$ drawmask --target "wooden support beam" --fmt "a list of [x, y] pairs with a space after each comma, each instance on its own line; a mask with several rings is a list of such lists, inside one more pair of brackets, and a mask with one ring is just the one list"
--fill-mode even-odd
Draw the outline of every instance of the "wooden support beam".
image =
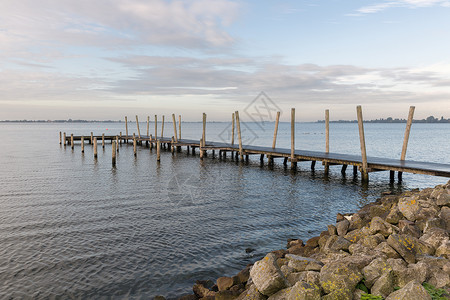
[[65, 147], [67, 143], [66, 134], [64, 131], [63, 136], [64, 145]]
[[158, 139], [156, 143], [157, 153], [157, 160], [159, 163], [160, 159], [161, 145], [161, 141], [159, 140]]
[[[171, 142], [171, 153], [174, 154], [174, 149], [175, 151], [174, 147], [175, 149], [174, 142], [174, 138], [172, 135]], [[175, 120], [175, 117], [174, 118]]]
[[316, 161], [311, 161], [311, 170], [315, 170], [315, 167]]
[[398, 172], [398, 182], [402, 182], [402, 173], [404, 172]]
[[147, 116], [147, 127], [146, 136], [149, 136], [149, 130], [150, 118], [151, 117]]
[[341, 173], [345, 175], [347, 167], [347, 166], [346, 164], [342, 165], [341, 172]]
[[133, 133], [133, 146], [134, 156], [137, 156], [137, 143], [135, 133]]
[[267, 155], [268, 163], [269, 165], [273, 165], [274, 161], [274, 159], [272, 155]]
[[403, 144], [401, 156], [401, 160], [405, 160], [406, 156], [408, 142], [409, 140], [410, 132], [414, 114], [415, 106], [410, 106], [407, 123], [406, 126]]
[[361, 171], [362, 181], [366, 182], [369, 180], [368, 171], [367, 155], [366, 150], [363, 120], [362, 109], [360, 105], [358, 105], [357, 108], [357, 114], [359, 131], [362, 162], [362, 166]]
[[70, 139], [71, 144], [71, 148], [74, 149], [74, 138], [72, 133], [71, 135], [71, 141]]
[[164, 135], [163, 136], [164, 128], [164, 124], [165, 116], [163, 115], [162, 117], [161, 134], [160, 138], [162, 139]]
[[138, 118], [138, 115], [136, 115], [136, 120], [138, 135], [138, 137], [141, 138], [140, 129]]
[[98, 156], [97, 147], [97, 139], [95, 136], [93, 145], [94, 149], [93, 150], [95, 160]]
[[116, 144], [117, 152], [119, 152], [119, 138], [120, 137], [116, 136]]
[[240, 125], [239, 113], [240, 112], [236, 111], [235, 112], [236, 123], [238, 136], [239, 144], [239, 153], [241, 161], [242, 161], [244, 157], [242, 156], [244, 155], [242, 143], [242, 139]]
[[102, 147], [104, 150], [105, 146], [105, 136], [103, 132], [102, 137]]
[[291, 154], [290, 158], [291, 164], [291, 169], [296, 169], [297, 165], [297, 162], [295, 158], [295, 108], [291, 108]]
[[[329, 111], [327, 108], [325, 111], [325, 122], [326, 140], [326, 147], [325, 152], [328, 153], [329, 153]], [[329, 172], [329, 167], [331, 165], [327, 162], [326, 162], [322, 165], [324, 165], [324, 170], [325, 174], [328, 174]]]
[[284, 157], [283, 164], [285, 166], [287, 166], [288, 157]]
[[119, 139], [121, 145], [122, 143], [122, 132], [119, 133]]
[[81, 136], [81, 152], [84, 153], [84, 136]]
[[93, 132], [91, 132], [90, 139], [89, 143], [92, 144], [93, 142]]
[[357, 176], [358, 168], [357, 166], [353, 166], [353, 175], [356, 176]]
[[[179, 115], [178, 118], [178, 125], [179, 131], [178, 129], [179, 140], [181, 140], [181, 115]], [[180, 149], [181, 151], [181, 146]]]
[[115, 167], [116, 165], [116, 144], [115, 140], [112, 144], [112, 167]]
[[233, 148], [234, 144], [235, 128], [235, 113], [232, 113], [232, 125], [231, 140], [231, 145]]
[[[125, 116], [125, 122], [126, 136], [128, 138], [128, 128], [127, 116]], [[128, 143], [128, 139], [127, 139], [126, 138], [126, 143]]]
[[155, 140], [157, 140], [157, 115], [155, 115]]
[[264, 161], [264, 154], [260, 154], [260, 162], [263, 163]]
[[60, 130], [59, 135], [59, 143], [61, 146], [62, 142], [62, 133]]
[[276, 146], [277, 135], [279, 122], [280, 116], [280, 111], [278, 111], [276, 117], [274, 133], [272, 146], [273, 150]]
[[151, 151], [153, 148], [153, 142], [152, 141], [153, 139], [151, 134], [149, 140], [150, 140], [149, 147]]
[[394, 182], [395, 178], [395, 171], [390, 170], [390, 181], [391, 183]]
[[204, 153], [203, 148], [203, 138], [201, 138], [199, 144], [200, 159], [203, 160]]
[[176, 123], [176, 119], [175, 114], [172, 114], [172, 118], [174, 131], [174, 137], [173, 137], [175, 142], [178, 142], [177, 128]]

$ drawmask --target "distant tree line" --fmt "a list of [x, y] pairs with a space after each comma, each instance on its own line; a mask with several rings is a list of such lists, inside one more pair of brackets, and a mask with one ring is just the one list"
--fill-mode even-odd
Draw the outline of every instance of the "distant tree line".
[[[450, 119], [445, 119], [445, 118], [441, 116], [441, 118], [435, 118], [434, 116], [430, 116], [425, 119], [417, 120], [419, 119], [413, 119], [413, 123], [450, 123]], [[385, 119], [383, 118], [372, 120], [364, 120], [365, 123], [406, 123], [407, 121], [406, 119], [402, 119], [389, 117]], [[330, 123], [357, 123], [357, 120], [339, 120], [337, 121], [330, 121]], [[325, 121], [325, 120], [319, 120], [316, 122], [322, 123], [326, 122]]]

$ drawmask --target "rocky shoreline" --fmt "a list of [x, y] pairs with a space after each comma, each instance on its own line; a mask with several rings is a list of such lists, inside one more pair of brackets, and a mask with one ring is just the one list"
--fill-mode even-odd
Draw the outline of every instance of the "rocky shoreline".
[[249, 265], [235, 276], [218, 278], [216, 283], [209, 281], [197, 281], [193, 288], [194, 294], [182, 297], [181, 300], [208, 299], [249, 299], [268, 300], [289, 299], [384, 299], [388, 300], [399, 299], [450, 299], [450, 180], [447, 184], [421, 190], [413, 190], [395, 196], [385, 192], [380, 199], [361, 208], [358, 212], [351, 214], [337, 214], [336, 224], [330, 226], [317, 237], [312, 238], [305, 242], [299, 239], [288, 241], [287, 248], [270, 252], [261, 260]]

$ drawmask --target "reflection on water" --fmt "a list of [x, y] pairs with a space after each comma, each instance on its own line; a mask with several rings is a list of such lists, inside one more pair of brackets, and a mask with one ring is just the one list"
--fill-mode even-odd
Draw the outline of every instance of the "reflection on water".
[[[202, 161], [185, 151], [173, 154], [163, 150], [160, 163], [156, 162], [156, 152], [140, 146], [136, 158], [131, 144], [121, 144], [117, 159], [117, 168], [111, 167], [111, 144], [107, 144], [94, 160], [92, 145], [85, 144], [85, 153], [81, 154], [80, 147], [58, 146], [58, 131], [63, 130], [76, 133], [90, 132], [93, 125], [100, 134], [104, 125], [111, 132], [124, 130], [116, 124], [0, 124], [0, 162], [2, 169], [0, 176], [0, 280], [3, 284], [0, 298], [54, 297], [97, 298], [104, 296], [115, 298], [149, 298], [158, 294], [173, 297], [189, 292], [195, 279], [215, 279], [220, 276], [233, 274], [268, 251], [285, 247], [286, 239], [296, 237], [306, 239], [318, 234], [334, 221], [337, 212], [351, 212], [375, 199], [385, 190], [400, 191], [411, 188], [432, 186], [448, 181], [444, 178], [405, 174], [403, 183], [389, 183], [389, 172], [372, 173], [369, 185], [362, 185], [349, 167], [345, 176], [341, 175], [339, 166], [331, 166], [327, 177], [318, 163], [312, 172], [308, 162], [301, 162], [297, 171], [293, 171], [276, 158], [274, 166], [260, 165], [259, 156], [252, 157], [247, 165], [231, 160], [229, 154], [225, 161], [210, 155]], [[448, 162], [448, 127], [443, 124], [433, 127], [432, 135], [419, 125], [407, 154], [417, 159]], [[383, 127], [376, 123], [376, 127], [367, 126], [368, 136], [375, 139], [368, 143], [368, 151], [395, 158], [396, 152], [385, 145], [403, 134], [404, 127]], [[300, 132], [298, 142], [308, 150], [321, 150], [323, 134], [304, 135]], [[333, 124], [334, 134], [349, 142], [354, 134], [344, 125]], [[334, 141], [333, 146], [345, 153], [355, 153], [360, 144]], [[184, 137], [197, 137], [201, 124], [192, 123], [183, 128]], [[288, 147], [289, 135], [282, 135], [285, 129], [281, 123], [278, 145]], [[321, 132], [320, 124], [300, 124], [305, 132]], [[208, 124], [208, 135], [223, 132], [223, 124]], [[268, 140], [263, 140], [264, 132], [256, 128], [259, 137], [255, 144], [271, 144], [271, 133]], [[430, 141], [418, 146], [417, 135]], [[245, 248], [255, 248], [254, 252], [246, 253]], [[17, 136], [27, 143], [17, 144]], [[438, 150], [429, 145], [441, 145]]]

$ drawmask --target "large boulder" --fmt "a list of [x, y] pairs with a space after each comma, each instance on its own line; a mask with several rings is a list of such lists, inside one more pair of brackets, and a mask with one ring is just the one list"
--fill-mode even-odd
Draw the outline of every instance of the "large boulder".
[[250, 275], [254, 284], [258, 290], [260, 292], [264, 295], [269, 296], [288, 286], [285, 278], [279, 267], [276, 262], [277, 257], [273, 253], [269, 253], [261, 260], [256, 262], [253, 266], [250, 271]]
[[399, 234], [391, 234], [387, 240], [388, 245], [390, 246], [400, 254], [406, 262], [411, 263], [416, 263], [416, 254], [422, 254], [422, 253], [419, 247], [419, 239], [407, 235]]
[[384, 273], [376, 280], [371, 288], [371, 294], [379, 296], [381, 296], [385, 298], [391, 293], [394, 291], [393, 280], [393, 273], [394, 272], [390, 271]]
[[421, 237], [418, 239], [430, 245], [435, 248], [438, 248], [445, 240], [449, 240], [449, 234], [446, 230], [439, 228], [433, 228], [428, 231]]
[[221, 277], [217, 279], [217, 284], [219, 292], [220, 291], [227, 290], [233, 286], [233, 285], [238, 282], [235, 282], [234, 278], [230, 277]]
[[339, 294], [343, 296], [352, 295], [354, 290], [356, 286], [363, 277], [361, 273], [358, 269], [352, 262], [346, 261], [341, 260], [328, 263], [321, 269], [320, 274], [320, 283], [325, 293], [330, 294]]
[[400, 258], [400, 256], [397, 251], [396, 251], [390, 246], [389, 246], [387, 242], [382, 242], [373, 250], [378, 251], [386, 255], [388, 259], [389, 258]]
[[418, 195], [414, 195], [409, 197], [404, 197], [399, 200], [398, 207], [400, 211], [405, 217], [407, 219], [411, 221], [415, 221], [417, 218], [420, 212], [421, 208], [418, 201], [419, 200], [419, 196]]
[[320, 270], [324, 264], [316, 259], [305, 257], [289, 254], [287, 254], [286, 257], [288, 260], [288, 266], [294, 270], [295, 272], [299, 272], [307, 270], [321, 271]]
[[336, 224], [337, 234], [340, 236], [345, 236], [350, 225], [350, 222], [346, 219], [344, 218], [343, 220], [337, 223]]
[[390, 235], [395, 232], [394, 227], [389, 223], [385, 221], [381, 218], [377, 216], [373, 218], [370, 224], [370, 234], [373, 235], [380, 233], [385, 237], [387, 237]]
[[259, 292], [255, 285], [251, 285], [248, 289], [241, 293], [236, 299], [237, 300], [266, 300], [267, 298]]
[[432, 300], [431, 296], [428, 293], [423, 286], [419, 282], [415, 281], [411, 281], [406, 285], [402, 288], [390, 294], [386, 299], [387, 300], [413, 300], [411, 299], [418, 300]]
[[364, 276], [365, 280], [365, 285], [370, 288], [371, 288], [375, 281], [379, 278], [385, 273], [391, 272], [392, 271], [392, 267], [388, 264], [386, 260], [382, 258], [378, 258], [374, 260], [370, 263], [370, 264], [362, 269], [362, 272]]
[[320, 300], [321, 298], [321, 290], [319, 286], [311, 283], [308, 283], [300, 281], [295, 284], [291, 289], [287, 297], [282, 299], [295, 300]]

